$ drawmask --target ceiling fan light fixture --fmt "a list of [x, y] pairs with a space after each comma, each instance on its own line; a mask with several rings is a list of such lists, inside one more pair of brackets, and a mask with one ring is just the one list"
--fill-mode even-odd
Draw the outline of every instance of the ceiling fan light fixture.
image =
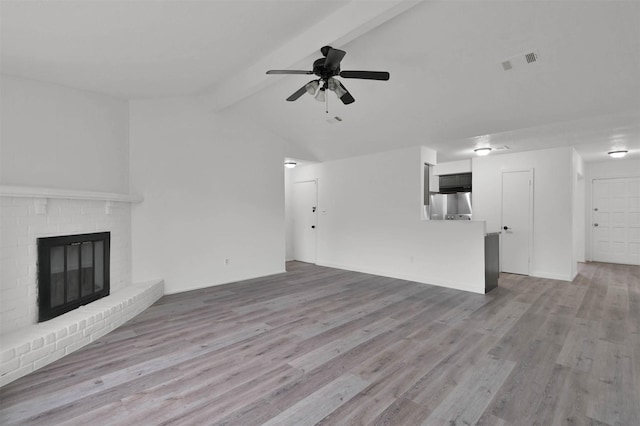
[[614, 150], [616, 151], [612, 151], [608, 152], [608, 155], [613, 158], [621, 158], [625, 156], [628, 152], [628, 150]]
[[285, 167], [289, 169], [295, 168], [297, 165], [297, 163], [293, 161], [285, 161], [284, 164]]
[[485, 156], [489, 154], [492, 150], [492, 148], [488, 147], [480, 147], [482, 148], [478, 148], [474, 149], [474, 152], [479, 156]]
[[309, 82], [305, 87], [308, 94], [312, 95], [312, 96], [316, 94], [317, 88], [318, 90], [319, 85], [318, 81], [311, 81], [313, 82]]
[[320, 88], [315, 96], [315, 99], [320, 102], [325, 102], [326, 98], [326, 94], [325, 93], [326, 89], [323, 87], [321, 88]]
[[342, 98], [347, 92], [346, 91], [342, 86], [339, 81], [335, 80], [336, 79], [331, 78], [328, 83], [328, 87], [330, 91], [331, 90], [335, 92], [338, 98]]

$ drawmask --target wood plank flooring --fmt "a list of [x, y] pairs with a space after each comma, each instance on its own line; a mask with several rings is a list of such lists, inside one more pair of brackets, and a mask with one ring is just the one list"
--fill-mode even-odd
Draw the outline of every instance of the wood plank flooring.
[[502, 274], [498, 290], [482, 295], [290, 261], [284, 274], [164, 297], [144, 313], [89, 346], [0, 389], [0, 423], [51, 425], [260, 425], [582, 425], [640, 425], [640, 267], [596, 263], [582, 264], [577, 278], [572, 283]]

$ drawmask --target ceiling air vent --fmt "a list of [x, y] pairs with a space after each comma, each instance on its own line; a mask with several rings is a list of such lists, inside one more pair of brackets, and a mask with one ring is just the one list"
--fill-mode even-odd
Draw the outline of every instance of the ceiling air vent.
[[514, 68], [518, 68], [525, 65], [540, 61], [540, 57], [537, 49], [508, 58], [501, 62], [502, 67], [504, 71], [508, 71]]
[[536, 52], [535, 51], [526, 54], [525, 57], [527, 63], [532, 63], [537, 61], [538, 57]]

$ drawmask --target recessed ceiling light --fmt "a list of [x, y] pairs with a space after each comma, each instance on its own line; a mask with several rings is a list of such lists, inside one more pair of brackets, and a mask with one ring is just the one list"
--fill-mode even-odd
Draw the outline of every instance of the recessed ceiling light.
[[292, 161], [286, 161], [284, 164], [285, 167], [291, 169], [297, 166], [297, 163]]
[[614, 151], [607, 152], [609, 153], [607, 154], [613, 158], [621, 158], [625, 156], [628, 152], [628, 150], [616, 150]]
[[488, 147], [481, 147], [483, 148], [478, 148], [474, 149], [474, 151], [477, 155], [481, 156], [485, 156], [489, 154], [492, 150], [492, 148]]

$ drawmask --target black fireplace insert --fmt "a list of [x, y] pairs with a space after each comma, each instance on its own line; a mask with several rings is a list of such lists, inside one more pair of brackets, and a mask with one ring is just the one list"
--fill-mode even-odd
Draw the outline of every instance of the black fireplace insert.
[[110, 288], [109, 277], [110, 232], [38, 238], [38, 292], [39, 322], [48, 320], [96, 300], [109, 295]]

